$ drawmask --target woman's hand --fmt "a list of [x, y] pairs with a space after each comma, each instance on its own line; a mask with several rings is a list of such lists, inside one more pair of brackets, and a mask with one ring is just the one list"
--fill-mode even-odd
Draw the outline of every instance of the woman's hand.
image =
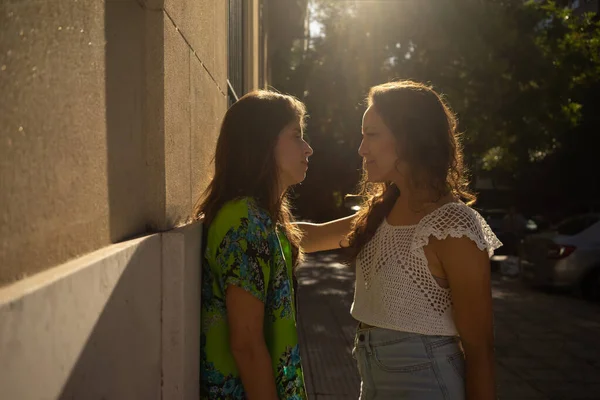
[[303, 237], [301, 241], [301, 246], [302, 250], [308, 253], [336, 249], [347, 245], [347, 235], [350, 233], [355, 214], [347, 217], [336, 220], [318, 224], [303, 222], [294, 223], [303, 231]]
[[495, 363], [494, 358], [493, 317], [491, 287], [491, 271], [488, 253], [479, 249], [475, 243], [467, 237], [455, 238], [448, 237], [447, 239], [430, 241], [434, 251], [439, 259], [446, 274], [452, 293], [454, 320], [462, 342], [466, 360], [466, 400], [496, 400], [494, 375]]

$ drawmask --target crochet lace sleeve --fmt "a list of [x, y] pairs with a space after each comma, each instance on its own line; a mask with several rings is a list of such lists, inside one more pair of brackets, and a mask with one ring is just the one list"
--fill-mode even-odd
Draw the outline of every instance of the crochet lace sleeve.
[[414, 251], [427, 245], [431, 236], [441, 240], [448, 237], [459, 238], [465, 236], [474, 242], [480, 250], [487, 251], [490, 258], [496, 249], [502, 246], [502, 244], [493, 232], [485, 220], [479, 213], [463, 203], [450, 203], [441, 207], [432, 213], [423, 218], [416, 230], [415, 235], [411, 248]]

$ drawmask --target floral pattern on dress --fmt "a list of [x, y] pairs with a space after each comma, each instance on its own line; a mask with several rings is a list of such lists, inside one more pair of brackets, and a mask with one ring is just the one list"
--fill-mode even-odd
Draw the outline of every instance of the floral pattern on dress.
[[297, 336], [291, 255], [284, 252], [290, 246], [285, 235], [278, 233], [267, 212], [258, 206], [253, 199], [245, 198], [225, 204], [208, 229], [206, 252], [202, 268], [201, 365], [201, 399], [229, 399], [236, 400], [247, 399], [234, 359], [229, 347], [225, 295], [226, 286], [233, 285], [242, 288], [265, 303], [265, 332], [269, 331], [271, 336], [265, 334], [265, 340], [271, 356], [279, 399], [305, 400], [306, 396]]
[[299, 346], [297, 345], [292, 348], [288, 347], [287, 351], [281, 356], [276, 379], [276, 384], [280, 398], [295, 400], [304, 399], [298, 393], [299, 389], [304, 393], [304, 386], [303, 377], [298, 373], [301, 369], [300, 362], [301, 362], [300, 355]]
[[292, 316], [293, 308], [292, 282], [283, 274], [276, 274], [273, 284], [273, 290], [269, 292], [267, 300], [268, 307], [271, 312], [267, 316], [273, 320], [280, 318], [284, 318]]

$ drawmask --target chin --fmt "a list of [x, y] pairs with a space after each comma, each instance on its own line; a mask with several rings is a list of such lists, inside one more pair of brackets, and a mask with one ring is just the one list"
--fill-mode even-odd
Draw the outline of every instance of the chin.
[[305, 180], [306, 176], [306, 174], [304, 173], [300, 175], [299, 175], [293, 179], [291, 184], [290, 186], [296, 185], [301, 183]]
[[303, 182], [306, 178], [306, 174], [303, 174], [301, 178], [297, 180], [296, 184], [299, 184]]

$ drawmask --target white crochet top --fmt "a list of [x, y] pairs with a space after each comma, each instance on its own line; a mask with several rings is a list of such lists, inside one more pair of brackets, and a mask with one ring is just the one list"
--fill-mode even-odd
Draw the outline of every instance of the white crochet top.
[[487, 251], [490, 257], [495, 249], [502, 245], [479, 213], [463, 203], [454, 202], [445, 204], [424, 217], [417, 225], [401, 226], [392, 226], [384, 219], [373, 237], [363, 248], [357, 257], [355, 293], [351, 313], [354, 318], [369, 325], [396, 330], [431, 335], [454, 336], [458, 334], [452, 317], [451, 289], [442, 288], [430, 272], [423, 248], [429, 241], [430, 235], [440, 240], [449, 236], [456, 238], [465, 236], [475, 242], [479, 249]]

